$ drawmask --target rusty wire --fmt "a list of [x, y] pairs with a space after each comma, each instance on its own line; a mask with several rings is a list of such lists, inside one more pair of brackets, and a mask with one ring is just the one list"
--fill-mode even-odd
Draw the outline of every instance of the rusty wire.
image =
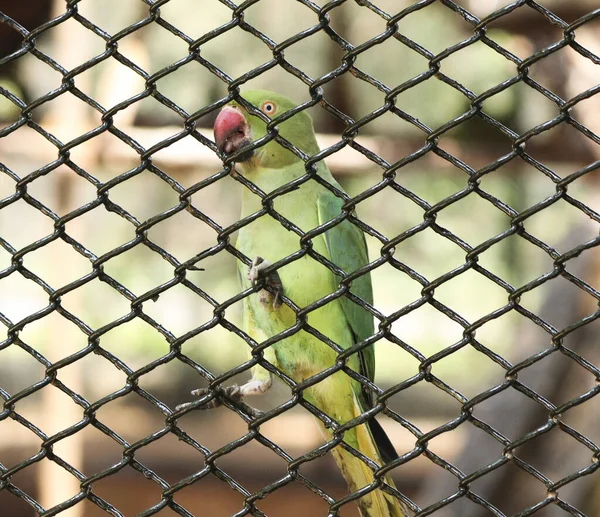
[[[17, 120], [0, 130], [0, 139], [27, 125], [56, 147], [58, 159], [22, 177], [0, 162], [0, 171], [14, 182], [15, 193], [0, 201], [0, 210], [21, 199], [54, 221], [54, 233], [18, 250], [0, 236], [0, 244], [12, 257], [11, 266], [0, 272], [0, 280], [18, 272], [41, 287], [48, 295], [48, 306], [16, 322], [0, 313], [0, 321], [7, 329], [8, 339], [0, 344], [0, 350], [19, 346], [45, 368], [45, 378], [17, 393], [9, 393], [0, 385], [4, 406], [0, 420], [13, 419], [42, 440], [40, 452], [15, 465], [0, 465], [0, 488], [20, 497], [40, 516], [56, 515], [86, 498], [112, 516], [122, 516], [120, 510], [93, 492], [93, 483], [130, 466], [160, 486], [162, 500], [139, 515], [151, 516], [168, 507], [180, 515], [191, 517], [191, 513], [172, 499], [178, 491], [211, 474], [244, 496], [244, 506], [236, 515], [264, 515], [254, 504], [285, 484], [298, 480], [329, 503], [330, 515], [336, 515], [340, 507], [375, 487], [368, 487], [337, 501], [300, 473], [299, 466], [340, 444], [344, 429], [302, 399], [301, 390], [340, 369], [366, 382], [344, 366], [344, 358], [384, 337], [405, 349], [420, 362], [419, 374], [384, 391], [370, 383], [377, 396], [374, 408], [360, 417], [352, 426], [382, 411], [415, 435], [415, 449], [376, 471], [377, 482], [387, 471], [423, 455], [456, 477], [456, 492], [423, 509], [397, 492], [418, 516], [430, 515], [459, 498], [467, 498], [498, 516], [504, 513], [470, 489], [471, 483], [510, 462], [534, 476], [546, 487], [547, 496], [519, 515], [531, 515], [548, 505], [556, 505], [571, 515], [584, 515], [558, 495], [558, 488], [596, 471], [600, 463], [600, 447], [561, 420], [560, 415], [600, 393], [600, 385], [558, 407], [519, 381], [517, 373], [552, 354], [563, 354], [600, 379], [600, 369], [562, 342], [569, 334], [600, 317], [599, 310], [565, 328], [556, 328], [520, 304], [521, 296], [558, 275], [600, 301], [599, 290], [566, 270], [567, 263], [584, 251], [600, 245], [600, 236], [562, 253], [524, 230], [524, 221], [562, 199], [596, 222], [600, 222], [600, 214], [568, 194], [569, 184], [600, 167], [598, 161], [562, 178], [526, 152], [526, 144], [531, 138], [566, 123], [598, 145], [600, 138], [572, 116], [572, 107], [600, 91], [596, 86], [566, 101], [529, 76], [529, 67], [567, 46], [598, 65], [600, 58], [576, 42], [575, 31], [600, 16], [598, 9], [569, 24], [535, 1], [518, 0], [480, 19], [451, 0], [439, 1], [473, 27], [471, 36], [436, 55], [399, 32], [398, 22], [435, 2], [422, 0], [392, 15], [367, 0], [354, 0], [386, 21], [386, 31], [356, 47], [341, 37], [330, 25], [330, 12], [347, 0], [334, 0], [321, 7], [308, 0], [298, 0], [315, 13], [315, 25], [278, 44], [244, 20], [244, 11], [259, 0], [250, 0], [238, 5], [228, 0], [219, 0], [232, 11], [230, 22], [194, 40], [161, 17], [160, 8], [170, 0], [147, 1], [147, 17], [111, 36], [78, 12], [79, 0], [69, 0], [63, 14], [30, 31], [0, 11], [0, 22], [23, 36], [22, 47], [0, 60], [0, 68], [29, 53], [63, 76], [60, 87], [28, 103], [0, 86], [0, 94], [20, 110]], [[223, 157], [224, 169], [186, 189], [152, 161], [155, 153], [190, 135], [217, 154], [216, 145], [196, 130], [197, 120], [239, 97], [239, 87], [272, 67], [281, 67], [305, 83], [312, 98], [297, 110], [319, 105], [346, 125], [339, 142], [310, 158], [277, 135], [277, 120], [270, 122], [268, 135], [255, 146], [274, 138], [304, 158], [307, 174], [295, 182], [320, 179], [314, 175], [315, 163], [348, 146], [364, 155], [382, 170], [380, 182], [351, 199], [324, 182], [325, 186], [346, 199], [345, 211], [332, 222], [305, 234], [273, 211], [273, 200], [295, 187], [289, 184], [266, 196], [244, 178], [236, 177], [263, 199], [263, 211], [224, 228], [191, 204], [190, 196], [231, 173], [235, 157]], [[262, 350], [284, 337], [307, 327], [306, 315], [324, 301], [296, 311], [298, 323], [288, 331], [257, 344], [225, 317], [226, 309], [252, 293], [251, 289], [221, 303], [185, 277], [188, 270], [204, 258], [225, 251], [248, 263], [230, 243], [231, 235], [256, 217], [269, 213], [301, 238], [301, 250], [272, 267], [276, 268], [307, 253], [333, 271], [336, 267], [311, 249], [309, 240], [346, 217], [381, 243], [381, 253], [363, 270], [349, 276], [327, 300], [347, 295], [372, 313], [378, 322], [376, 334], [340, 355], [340, 362], [308, 382], [297, 384], [262, 359]], [[209, 450], [178, 427], [177, 418], [181, 416], [138, 385], [139, 378], [174, 359], [190, 365], [207, 381], [212, 392], [195, 406], [221, 396], [228, 379], [260, 362], [292, 388], [293, 398], [267, 413], [255, 413], [247, 406], [223, 400], [248, 423], [248, 434], [216, 450]], [[548, 333], [548, 348], [514, 365], [479, 342], [474, 335], [479, 326], [515, 310]], [[520, 213], [480, 187], [480, 179], [517, 158], [534, 167], [554, 182], [556, 193]], [[514, 453], [516, 448], [556, 427], [589, 449], [590, 465], [554, 482]], [[300, 403], [335, 430], [331, 442], [296, 459], [260, 433], [260, 425]], [[366, 273], [387, 262], [422, 285], [421, 298], [387, 316], [349, 293], [347, 286], [354, 276]], [[517, 75], [478, 95], [439, 70], [444, 59], [479, 41], [517, 66]], [[470, 194], [480, 196], [510, 218], [510, 228], [474, 248], [435, 221], [439, 211]], [[554, 261], [551, 271], [517, 288], [480, 265], [478, 259], [488, 248], [515, 234], [546, 253]], [[488, 25], [518, 9], [533, 9], [562, 31], [561, 39], [524, 59], [520, 59], [485, 34]], [[503, 446], [504, 456], [475, 472], [464, 472], [428, 449], [428, 441], [468, 421], [483, 430]], [[463, 339], [428, 358], [401, 341], [391, 331], [392, 322], [427, 303], [463, 327]], [[473, 407], [509, 388], [519, 391], [547, 410], [547, 423], [513, 441], [473, 415]], [[460, 402], [462, 409], [458, 417], [425, 434], [386, 405], [387, 399], [421, 381], [427, 381]], [[435, 297], [435, 289], [469, 269], [480, 273], [507, 293], [507, 304], [471, 324]], [[560, 114], [520, 135], [484, 112], [482, 102], [517, 83], [527, 84], [556, 106]], [[505, 370], [505, 381], [470, 399], [431, 373], [431, 365], [466, 346], [472, 346]], [[477, 171], [437, 145], [441, 135], [473, 117], [482, 120], [513, 142], [511, 151]], [[442, 81], [469, 100], [469, 110], [434, 130], [396, 106], [395, 97], [431, 78]], [[98, 345], [101, 336], [136, 317], [142, 319], [161, 333], [170, 345], [170, 353], [135, 371]], [[252, 440], [265, 444], [288, 463], [286, 476], [252, 494], [215, 464], [216, 460]], [[190, 114], [159, 92], [155, 82], [194, 60], [228, 85], [229, 96]], [[468, 186], [433, 206], [395, 181], [397, 171], [432, 152], [467, 175]], [[431, 282], [394, 256], [394, 247], [427, 228], [465, 250], [465, 263]], [[180, 351], [183, 344], [195, 335], [220, 325], [245, 340], [253, 349], [253, 359], [218, 377]], [[178, 338], [145, 313], [142, 305], [181, 283], [214, 307], [214, 318]], [[119, 41], [149, 24], [158, 24], [187, 44], [190, 54], [172, 65], [150, 75], [119, 52]], [[272, 59], [235, 80], [202, 56], [202, 45], [237, 27], [253, 35], [272, 51]], [[351, 214], [356, 204], [389, 187], [423, 209], [422, 223], [390, 239]], [[147, 149], [113, 124], [113, 117], [133, 104], [150, 96], [183, 119], [182, 131]], [[138, 245], [149, 247], [173, 267], [173, 278], [138, 297], [103, 270], [104, 263]], [[186, 209], [217, 232], [215, 244], [184, 263], [148, 238], [149, 228]], [[391, 88], [355, 66], [356, 58], [363, 52], [391, 38], [427, 59], [429, 66], [422, 74]], [[110, 189], [148, 170], [169, 184], [179, 195], [180, 204], [143, 222], [110, 199]], [[94, 417], [99, 408], [134, 391], [164, 414], [164, 428], [132, 444]], [[70, 71], [36, 47], [36, 37], [69, 19], [78, 22], [104, 41], [107, 50]], [[65, 224], [101, 205], [135, 226], [135, 239], [98, 257], [66, 232]], [[89, 477], [53, 453], [52, 445], [88, 427], [93, 426], [122, 447], [122, 461]], [[388, 112], [415, 126], [422, 133], [423, 146], [392, 164], [353, 140], [365, 124]], [[108, 59], [115, 59], [144, 79], [146, 88], [140, 93], [107, 109], [76, 87], [75, 77]], [[138, 153], [140, 165], [104, 183], [69, 159], [71, 150], [107, 131]], [[95, 330], [63, 307], [60, 298], [95, 279], [107, 283], [130, 302], [129, 314]], [[128, 376], [124, 387], [92, 404], [57, 379], [58, 371], [90, 354], [100, 354]], [[135, 451], [171, 433], [206, 457], [202, 470], [171, 485], [135, 458]], [[50, 437], [15, 410], [15, 404], [52, 383], [84, 410], [83, 420]], [[64, 144], [35, 121], [32, 111], [68, 92], [101, 114], [102, 125]], [[87, 337], [87, 347], [54, 364], [20, 338], [21, 331], [29, 324], [55, 312], [74, 323]], [[58, 239], [69, 244], [92, 264], [92, 273], [56, 290], [23, 264], [24, 256]], [[55, 462], [80, 480], [80, 493], [52, 508], [45, 508], [11, 481], [15, 475], [46, 458]], [[64, 165], [96, 188], [96, 198], [61, 217], [27, 192], [29, 183], [56, 170]], [[348, 72], [385, 95], [385, 104], [357, 121], [337, 109], [323, 96], [322, 86]], [[345, 52], [338, 68], [314, 80], [285, 59], [285, 49], [322, 31]]]

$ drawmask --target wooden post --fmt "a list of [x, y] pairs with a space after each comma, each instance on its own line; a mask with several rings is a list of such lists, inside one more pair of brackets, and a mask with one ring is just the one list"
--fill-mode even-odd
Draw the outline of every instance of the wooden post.
[[[92, 109], [70, 94], [63, 94], [49, 103], [41, 125], [45, 127], [56, 127], [59, 139], [66, 134], [71, 138], [78, 134], [82, 134], [91, 129]], [[45, 460], [40, 463], [38, 474], [39, 502], [46, 510], [76, 495], [80, 490], [79, 480], [54, 462]], [[51, 436], [81, 420], [83, 416], [83, 409], [56, 387], [49, 386], [42, 391], [43, 431]], [[74, 67], [89, 58], [90, 39], [95, 37], [91, 32], [88, 36], [74, 35], [67, 24], [63, 23], [52, 29], [53, 55], [60, 64], [66, 67]], [[85, 345], [85, 337], [75, 325], [60, 318], [50, 318], [47, 333], [47, 348], [43, 352], [53, 361], [68, 356]], [[68, 213], [78, 206], [77, 197], [74, 193], [74, 172], [66, 166], [61, 166], [50, 173], [57, 187], [58, 207], [61, 214]], [[81, 432], [53, 445], [53, 452], [81, 472], [84, 456], [84, 445]], [[81, 365], [77, 362], [58, 371], [58, 379], [74, 392], [81, 393], [83, 389], [83, 377]], [[63, 254], [59, 249], [49, 257], [49, 265], [43, 277], [52, 287], [57, 288], [57, 268], [70, 269], [71, 254]], [[92, 141], [84, 144], [85, 152], [77, 151], [76, 163], [85, 169], [97, 163], [98, 154]], [[54, 0], [52, 8], [52, 19], [65, 13], [66, 5], [64, 0]], [[83, 517], [83, 505], [79, 504], [61, 513], [61, 517]], [[89, 79], [83, 75], [75, 78], [76, 86], [84, 91], [89, 91]], [[70, 296], [71, 303], [79, 295], [74, 291]], [[80, 306], [82, 300], [78, 299], [74, 303]], [[84, 224], [80, 220], [72, 224]]]

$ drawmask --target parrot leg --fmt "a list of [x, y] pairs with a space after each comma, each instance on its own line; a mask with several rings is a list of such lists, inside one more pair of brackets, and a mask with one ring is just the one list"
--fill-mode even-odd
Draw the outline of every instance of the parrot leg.
[[[252, 377], [248, 382], [240, 386], [234, 385], [223, 388], [218, 388], [219, 396], [214, 398], [206, 404], [200, 407], [200, 409], [210, 409], [222, 405], [224, 397], [248, 414], [256, 418], [264, 414], [263, 412], [252, 407], [244, 403], [243, 400], [246, 396], [255, 395], [260, 395], [268, 391], [273, 382], [272, 373], [259, 363], [252, 366]], [[256, 326], [250, 311], [247, 306], [243, 312], [244, 322], [244, 327], [253, 337], [259, 341], [264, 341], [268, 338], [261, 329]], [[275, 351], [273, 347], [267, 347], [261, 354], [262, 358], [270, 364], [277, 367], [278, 363]], [[208, 395], [211, 391], [206, 388], [191, 391], [193, 395], [201, 397]], [[193, 405], [195, 403], [185, 403], [176, 407], [177, 410], [184, 409]], [[244, 301], [248, 305], [248, 298]]]
[[[229, 386], [223, 389], [224, 396], [235, 401], [241, 401], [244, 397], [252, 395], [259, 395], [265, 393], [270, 387], [272, 383], [270, 375], [267, 380], [252, 379], [246, 383], [240, 386], [236, 385]], [[205, 387], [200, 389], [194, 390], [190, 394], [197, 396], [203, 396], [210, 392]], [[221, 402], [214, 399], [206, 405], [212, 407], [217, 407]]]
[[[253, 378], [248, 382], [240, 386], [236, 385], [229, 386], [220, 390], [220, 395], [229, 399], [235, 404], [254, 417], [262, 416], [262, 412], [242, 402], [245, 397], [251, 395], [259, 395], [265, 393], [270, 387], [272, 383], [272, 379], [269, 374], [266, 378]], [[212, 409], [222, 405], [222, 401], [221, 397], [216, 397], [199, 409]], [[191, 394], [198, 397], [202, 397], [210, 393], [209, 388], [202, 388], [191, 391]], [[176, 410], [181, 410], [191, 406], [193, 402], [176, 405]]]
[[[264, 289], [259, 292], [259, 300], [262, 305], [272, 304], [273, 309], [278, 309], [282, 306], [281, 296], [283, 289], [282, 283], [279, 275], [276, 271], [269, 273], [265, 280], [266, 284], [275, 292], [273, 293]], [[264, 269], [271, 265], [268, 261], [257, 255], [253, 260], [248, 272], [247, 278], [251, 281], [253, 287], [255, 286]]]

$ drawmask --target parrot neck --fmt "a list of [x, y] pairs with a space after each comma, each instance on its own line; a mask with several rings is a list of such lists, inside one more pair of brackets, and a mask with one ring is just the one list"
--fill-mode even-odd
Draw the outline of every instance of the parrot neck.
[[[261, 189], [265, 194], [269, 194], [274, 191], [292, 181], [302, 176], [306, 173], [303, 161], [299, 161], [282, 168], [272, 169], [274, 168], [254, 167], [250, 168], [240, 167], [244, 177]], [[262, 208], [262, 199], [248, 188], [244, 188], [242, 198], [242, 215], [245, 216], [254, 213]]]

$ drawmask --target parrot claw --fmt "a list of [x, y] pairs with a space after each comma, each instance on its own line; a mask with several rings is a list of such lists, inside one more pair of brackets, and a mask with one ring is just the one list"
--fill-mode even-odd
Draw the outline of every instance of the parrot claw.
[[260, 256], [256, 256], [253, 260], [251, 265], [249, 269], [247, 278], [251, 281], [251, 286], [255, 287], [259, 278], [260, 274], [262, 270], [271, 264]]
[[[263, 289], [258, 293], [260, 303], [264, 306], [271, 304], [274, 309], [279, 309], [282, 304], [281, 295], [283, 291], [282, 283], [279, 275], [275, 270], [274, 272], [269, 273], [265, 280], [266, 285], [272, 289], [270, 290]], [[253, 260], [249, 270], [247, 278], [250, 280], [252, 287], [256, 287], [257, 283], [262, 271], [266, 268], [271, 265], [268, 261], [257, 255]]]
[[[233, 385], [222, 389], [220, 395], [226, 397], [230, 399], [234, 402], [240, 402], [243, 396], [241, 390], [238, 385]], [[208, 403], [202, 409], [212, 409], [218, 407], [222, 405], [222, 401], [221, 397], [215, 397]], [[195, 396], [200, 397], [205, 396], [211, 392], [206, 388], [192, 390], [191, 394]]]
[[[233, 404], [252, 416], [256, 418], [262, 416], [263, 412], [252, 407], [244, 403], [242, 400], [246, 394], [244, 388], [237, 385], [232, 385], [219, 390], [219, 395], [198, 408], [204, 410], [209, 409], [213, 409], [223, 405], [222, 397], [229, 399]], [[192, 391], [191, 394], [198, 397], [203, 397], [211, 393], [211, 390], [207, 388], [201, 388]], [[189, 402], [176, 406], [176, 410], [179, 411], [189, 408], [194, 405], [194, 402]]]
[[[216, 397], [199, 407], [199, 409], [213, 409], [223, 404], [219, 397]], [[191, 394], [197, 397], [201, 398], [205, 396], [210, 394], [210, 390], [207, 388], [202, 388], [191, 391]], [[186, 409], [194, 405], [194, 402], [189, 402], [176, 406], [177, 411], [181, 410]], [[234, 385], [230, 388], [238, 387]]]

